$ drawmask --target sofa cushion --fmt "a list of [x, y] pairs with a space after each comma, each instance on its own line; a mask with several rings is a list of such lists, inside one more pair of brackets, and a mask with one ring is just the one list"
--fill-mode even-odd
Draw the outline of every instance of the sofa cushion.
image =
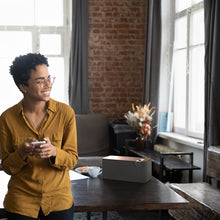
[[79, 159], [75, 167], [76, 169], [76, 167], [91, 166], [97, 166], [102, 167], [102, 162], [103, 156], [87, 156], [85, 157], [79, 157]]
[[77, 137], [78, 152], [79, 156], [104, 156], [109, 154], [109, 125], [108, 120], [106, 115], [102, 114], [76, 114]]

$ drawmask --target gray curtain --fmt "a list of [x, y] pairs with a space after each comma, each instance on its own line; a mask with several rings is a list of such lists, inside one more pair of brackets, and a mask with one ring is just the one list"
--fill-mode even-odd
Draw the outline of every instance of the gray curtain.
[[152, 133], [150, 138], [152, 142], [156, 142], [157, 132], [157, 128], [153, 128], [158, 124], [158, 114], [159, 92], [160, 70], [160, 64], [161, 42], [161, 0], [148, 0], [147, 3], [146, 15], [147, 23], [146, 32], [145, 53], [145, 57], [144, 80], [144, 95], [143, 100], [144, 104], [151, 102], [151, 106], [156, 106], [156, 112], [153, 117], [152, 126]]
[[219, 60], [220, 54], [220, 2], [219, 0], [204, 0], [205, 24], [205, 120], [204, 143], [204, 179], [205, 181], [206, 164], [207, 152], [207, 148], [212, 145], [220, 145], [220, 85], [219, 87], [220, 79], [220, 64]]
[[89, 111], [88, 83], [88, 0], [72, 0], [72, 33], [70, 57], [70, 61], [69, 84], [69, 102], [77, 114], [87, 114]]

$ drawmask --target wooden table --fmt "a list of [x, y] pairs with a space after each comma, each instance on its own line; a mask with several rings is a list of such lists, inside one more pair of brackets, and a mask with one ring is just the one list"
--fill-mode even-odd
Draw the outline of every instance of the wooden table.
[[[102, 175], [98, 178], [91, 178], [80, 180], [72, 181], [72, 191], [74, 198], [75, 208], [75, 212], [91, 212], [100, 211], [104, 212], [111, 211], [134, 210], [163, 210], [187, 208], [189, 205], [188, 201], [169, 188], [169, 187], [153, 177], [151, 180], [146, 183], [137, 183], [120, 181], [108, 180], [102, 179]], [[2, 203], [0, 205], [0, 214], [4, 211]], [[2, 193], [0, 196], [5, 197]]]
[[202, 219], [220, 219], [220, 189], [208, 183], [204, 182], [198, 182], [196, 183], [191, 183], [175, 184], [171, 184], [171, 188], [173, 189], [179, 194], [185, 198], [189, 201], [190, 201], [191, 209], [184, 210], [184, 209], [180, 210], [180, 209], [176, 210], [174, 209], [169, 212], [173, 214], [175, 214], [171, 216], [175, 216], [178, 214], [179, 218], [181, 216], [188, 216], [189, 219], [192, 219], [192, 215], [195, 216], [196, 214], [201, 217], [199, 218]]
[[74, 197], [75, 205], [75, 211], [81, 212], [94, 211], [106, 211], [110, 210], [114, 211], [125, 210], [165, 210], [175, 208], [182, 208], [188, 206], [188, 201], [183, 198], [176, 193], [167, 186], [155, 178], [154, 177], [146, 183], [139, 183], [119, 181], [103, 179], [101, 177], [97, 178], [92, 178], [74, 181], [72, 181], [72, 192]]
[[[118, 181], [103, 179], [101, 177], [97, 178], [91, 178], [83, 180], [72, 181], [72, 192], [74, 197], [75, 205], [75, 212], [91, 212], [100, 211], [104, 212], [111, 211], [136, 210], [164, 210], [166, 213], [168, 209], [175, 209], [188, 208], [189, 204], [187, 200], [180, 196], [172, 190], [169, 187], [153, 177], [151, 180], [146, 183], [138, 183]], [[163, 219], [163, 214], [161, 215], [162, 219]]]

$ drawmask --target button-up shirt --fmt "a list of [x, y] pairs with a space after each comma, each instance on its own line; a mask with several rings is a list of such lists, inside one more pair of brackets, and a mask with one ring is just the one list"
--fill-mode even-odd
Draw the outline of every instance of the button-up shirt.
[[[40, 206], [45, 216], [54, 211], [58, 211], [67, 209], [71, 207], [73, 203], [73, 198], [71, 190], [71, 183], [68, 170], [73, 169], [78, 160], [77, 145], [77, 139], [75, 113], [71, 107], [63, 103], [50, 99], [48, 106], [47, 113], [39, 128], [35, 129], [24, 115], [23, 108], [23, 100], [16, 105], [10, 108], [3, 113], [0, 118], [0, 144], [2, 155], [2, 165], [5, 172], [11, 176], [8, 186], [8, 191], [4, 200], [4, 206], [7, 211], [36, 218], [38, 217]], [[57, 154], [55, 158], [51, 158], [45, 159], [28, 156], [27, 160], [22, 160], [18, 153], [18, 148], [28, 137], [32, 137], [41, 140], [45, 137], [49, 137], [50, 141], [57, 149]]]

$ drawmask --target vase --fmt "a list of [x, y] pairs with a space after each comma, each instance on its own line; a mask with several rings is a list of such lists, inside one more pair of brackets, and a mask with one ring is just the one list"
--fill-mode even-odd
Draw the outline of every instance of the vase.
[[144, 143], [145, 141], [143, 137], [138, 136], [136, 139], [136, 150], [139, 151], [143, 151], [144, 149]]

